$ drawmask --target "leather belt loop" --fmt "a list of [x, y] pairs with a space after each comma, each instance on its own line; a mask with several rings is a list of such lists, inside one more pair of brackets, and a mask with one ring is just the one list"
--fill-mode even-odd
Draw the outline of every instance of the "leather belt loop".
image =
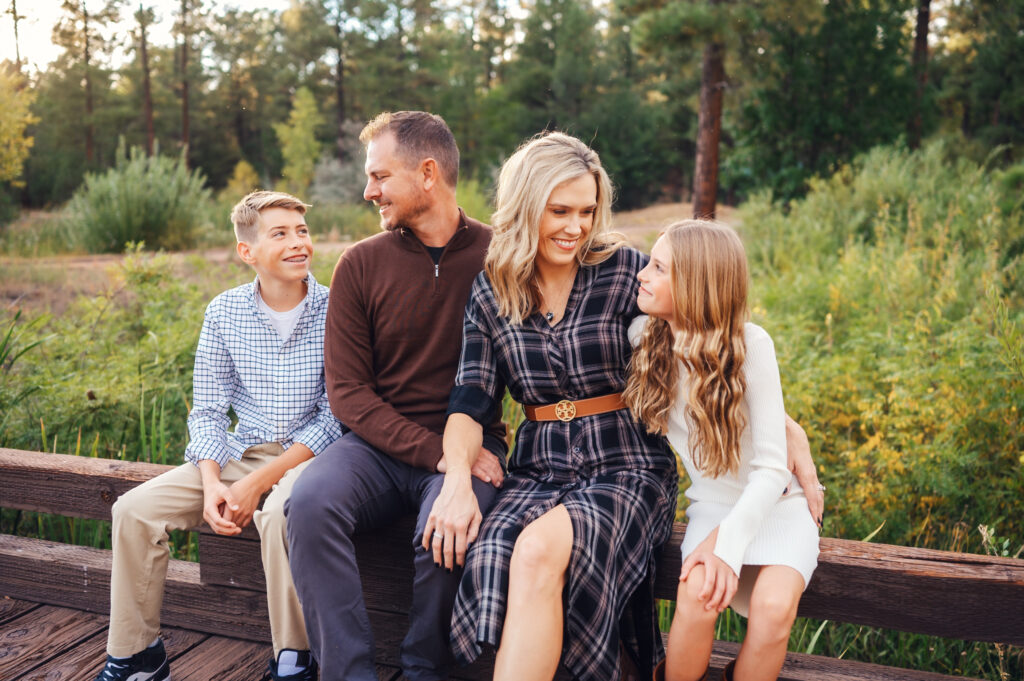
[[542, 405], [523, 405], [526, 418], [532, 421], [560, 421], [568, 423], [577, 418], [624, 409], [626, 405], [622, 398], [622, 392], [597, 397], [574, 401], [564, 399], [554, 404]]

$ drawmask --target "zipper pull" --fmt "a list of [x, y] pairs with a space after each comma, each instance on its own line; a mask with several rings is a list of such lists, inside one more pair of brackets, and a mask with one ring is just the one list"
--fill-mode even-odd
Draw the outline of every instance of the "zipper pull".
[[435, 263], [435, 279], [438, 279], [439, 277], [439, 263]]

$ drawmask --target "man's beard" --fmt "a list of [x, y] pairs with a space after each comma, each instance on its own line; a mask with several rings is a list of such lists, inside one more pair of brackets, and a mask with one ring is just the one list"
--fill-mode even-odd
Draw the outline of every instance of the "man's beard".
[[[381, 216], [380, 226], [383, 231], [397, 231], [409, 228], [414, 220], [424, 214], [431, 208], [431, 204], [426, 198], [421, 196], [417, 202], [409, 206], [402, 212], [387, 218]], [[394, 208], [393, 202], [391, 207]]]

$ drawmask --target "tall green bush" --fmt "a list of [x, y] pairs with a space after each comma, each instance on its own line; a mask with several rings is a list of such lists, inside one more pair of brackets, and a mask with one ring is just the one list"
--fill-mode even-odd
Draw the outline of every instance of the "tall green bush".
[[101, 174], [88, 174], [68, 205], [67, 210], [70, 233], [90, 252], [120, 252], [129, 242], [144, 243], [149, 247], [173, 250], [193, 247], [204, 224], [211, 195], [199, 170], [189, 171], [183, 153], [178, 159], [159, 155], [147, 156], [141, 147], [133, 147], [126, 153], [123, 138], [118, 150], [116, 166]]

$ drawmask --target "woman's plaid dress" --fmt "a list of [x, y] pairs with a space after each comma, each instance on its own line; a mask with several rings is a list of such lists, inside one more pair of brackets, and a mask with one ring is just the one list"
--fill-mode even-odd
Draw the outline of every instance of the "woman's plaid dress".
[[[479, 655], [482, 644], [499, 645], [505, 615], [509, 565], [515, 541], [524, 527], [556, 505], [564, 504], [573, 523], [573, 544], [564, 599], [565, 621], [562, 663], [578, 680], [608, 681], [619, 678], [619, 644], [622, 639], [642, 671], [663, 657], [651, 597], [655, 549], [669, 537], [677, 495], [676, 462], [664, 439], [648, 435], [626, 409], [562, 422], [524, 422], [518, 431], [509, 473], [468, 555], [453, 614], [451, 642], [458, 662], [466, 665]], [[461, 361], [449, 411], [466, 413], [485, 424], [500, 404], [506, 387], [520, 404], [545, 404], [622, 392], [631, 349], [626, 330], [636, 314], [637, 275], [647, 257], [634, 249], [622, 248], [600, 264], [579, 269], [562, 320], [552, 328], [538, 312], [515, 327], [499, 316], [493, 291], [484, 272], [476, 279], [467, 305]]]

